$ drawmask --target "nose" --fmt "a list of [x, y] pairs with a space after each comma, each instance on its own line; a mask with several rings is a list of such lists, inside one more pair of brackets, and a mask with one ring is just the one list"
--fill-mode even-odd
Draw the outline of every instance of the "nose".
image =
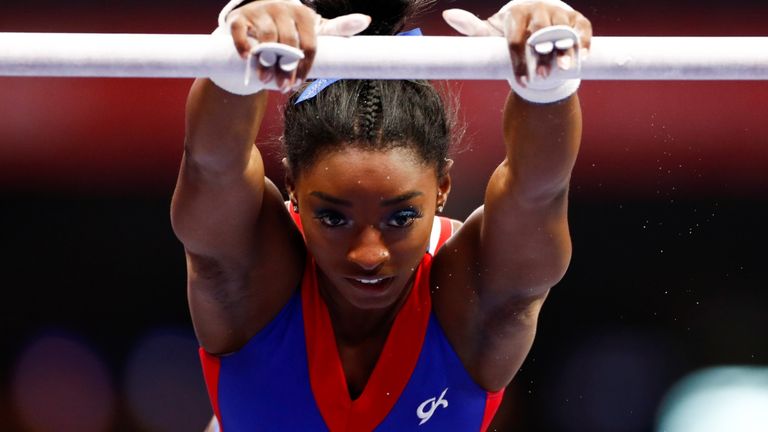
[[366, 226], [359, 234], [347, 254], [348, 259], [366, 271], [371, 271], [375, 270], [390, 259], [390, 254], [388, 249], [382, 239], [381, 232], [373, 226]]

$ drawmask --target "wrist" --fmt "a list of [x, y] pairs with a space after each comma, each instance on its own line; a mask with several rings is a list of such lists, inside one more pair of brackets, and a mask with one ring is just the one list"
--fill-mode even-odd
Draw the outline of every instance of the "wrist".
[[581, 81], [580, 79], [570, 79], [558, 82], [556, 86], [545, 88], [540, 87], [534, 88], [530, 83], [526, 86], [521, 85], [513, 78], [508, 81], [513, 92], [523, 99], [529, 102], [539, 104], [545, 104], [558, 102], [566, 99], [573, 95], [579, 88]]

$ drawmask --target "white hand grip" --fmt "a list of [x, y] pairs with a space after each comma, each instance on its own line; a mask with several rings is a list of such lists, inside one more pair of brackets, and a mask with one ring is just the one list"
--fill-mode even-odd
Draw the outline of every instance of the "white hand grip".
[[[579, 36], [571, 27], [563, 25], [544, 27], [533, 33], [527, 40], [525, 52], [527, 71], [528, 85], [533, 88], [551, 88], [565, 80], [579, 78], [581, 69], [581, 61], [579, 53]], [[569, 66], [566, 70], [557, 63], [558, 54], [573, 48], [573, 55]], [[536, 73], [536, 69], [543, 61], [548, 63], [550, 70], [549, 76], [545, 77], [540, 76]]]

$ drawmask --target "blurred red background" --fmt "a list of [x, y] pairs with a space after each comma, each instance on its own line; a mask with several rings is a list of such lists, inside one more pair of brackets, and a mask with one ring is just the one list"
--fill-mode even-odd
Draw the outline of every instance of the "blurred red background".
[[[582, 192], [598, 196], [664, 196], [669, 185], [693, 195], [760, 196], [768, 189], [768, 176], [764, 168], [768, 160], [768, 122], [764, 121], [768, 87], [762, 82], [585, 82], [580, 92], [585, 115], [583, 147], [574, 182]], [[74, 79], [0, 78], [0, 186], [8, 188], [49, 188], [85, 191], [103, 190], [166, 191], [174, 180], [183, 141], [183, 105], [191, 81], [159, 79]], [[51, 3], [42, 8], [27, 4], [0, 9], [0, 30], [9, 31], [205, 33], [212, 28], [218, 4], [193, 2], [182, 10], [160, 3], [135, 5], [125, 2], [115, 5], [81, 2], [77, 3]], [[712, 36], [757, 35], [768, 28], [755, 4], [686, 8], [681, 5], [594, 6], [585, 2], [577, 5], [594, 21], [595, 35], [705, 35]], [[499, 110], [508, 89], [503, 82], [456, 82], [472, 151], [457, 158], [459, 172], [488, 172], [501, 155]], [[422, 22], [427, 34], [451, 34], [450, 28], [435, 18]], [[483, 176], [470, 176], [461, 182], [460, 195], [483, 187]], [[484, 3], [470, 8], [484, 15], [491, 9]], [[278, 109], [274, 109], [268, 124], [279, 125]], [[267, 132], [273, 137], [279, 134], [278, 125]]]
[[[650, 431], [663, 393], [680, 375], [710, 364], [733, 363], [768, 364], [768, 297], [764, 272], [768, 182], [768, 82], [584, 82], [580, 94], [584, 116], [584, 140], [572, 183], [571, 224], [575, 252], [570, 271], [546, 303], [534, 349], [508, 392], [497, 422], [498, 430], [615, 431]], [[28, 365], [77, 375], [84, 370], [29, 360], [35, 352], [51, 358], [64, 347], [74, 363], [99, 364], [97, 377], [63, 379], [47, 393], [99, 398], [110, 411], [95, 430], [133, 431], [199, 430], [210, 414], [194, 356], [195, 345], [185, 301], [183, 251], [170, 230], [167, 211], [183, 146], [185, 96], [192, 81], [160, 79], [76, 79], [0, 78], [0, 253], [4, 259], [3, 300], [0, 309], [0, 430], [48, 430], [28, 418], [57, 418], [42, 406], [30, 415], [18, 401], [36, 397], [25, 377], [53, 378]], [[0, 6], [0, 31], [171, 33], [208, 33], [223, 2], [77, 1], [3, 2]], [[768, 5], [754, 1], [683, 1], [673, 2], [570, 2], [592, 20], [596, 36], [768, 36]], [[462, 117], [468, 125], [467, 137], [455, 159], [454, 188], [447, 214], [461, 219], [482, 201], [483, 185], [502, 155], [499, 118], [508, 87], [502, 82], [463, 81], [450, 84], [460, 97]], [[437, 8], [464, 7], [484, 17], [500, 5], [491, 2], [443, 1]], [[273, 143], [280, 134], [279, 96], [259, 139]], [[419, 21], [427, 34], [453, 34], [439, 19]], [[267, 171], [280, 183], [279, 158], [272, 147]]]

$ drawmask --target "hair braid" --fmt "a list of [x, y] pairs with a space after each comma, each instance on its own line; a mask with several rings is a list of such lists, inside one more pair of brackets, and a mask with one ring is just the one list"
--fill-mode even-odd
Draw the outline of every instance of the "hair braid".
[[361, 138], [370, 142], [375, 141], [379, 134], [379, 126], [381, 122], [382, 105], [381, 96], [381, 90], [375, 81], [367, 80], [362, 83], [360, 98], [360, 108], [358, 133]]
[[[439, 92], [429, 82], [414, 80], [367, 80], [343, 79], [327, 87], [315, 97], [296, 104], [299, 93], [295, 93], [284, 107], [284, 133], [282, 140], [288, 164], [294, 176], [313, 165], [321, 155], [342, 149], [351, 148], [373, 151], [386, 151], [396, 148], [410, 149], [425, 164], [433, 166], [439, 175], [443, 174], [451, 141], [460, 139], [461, 129], [451, 131], [456, 119], [455, 97], [448, 113]], [[326, 19], [352, 13], [364, 13], [372, 18], [371, 24], [362, 34], [392, 35], [401, 31], [411, 19], [434, 4], [437, 0], [300, 0]]]

